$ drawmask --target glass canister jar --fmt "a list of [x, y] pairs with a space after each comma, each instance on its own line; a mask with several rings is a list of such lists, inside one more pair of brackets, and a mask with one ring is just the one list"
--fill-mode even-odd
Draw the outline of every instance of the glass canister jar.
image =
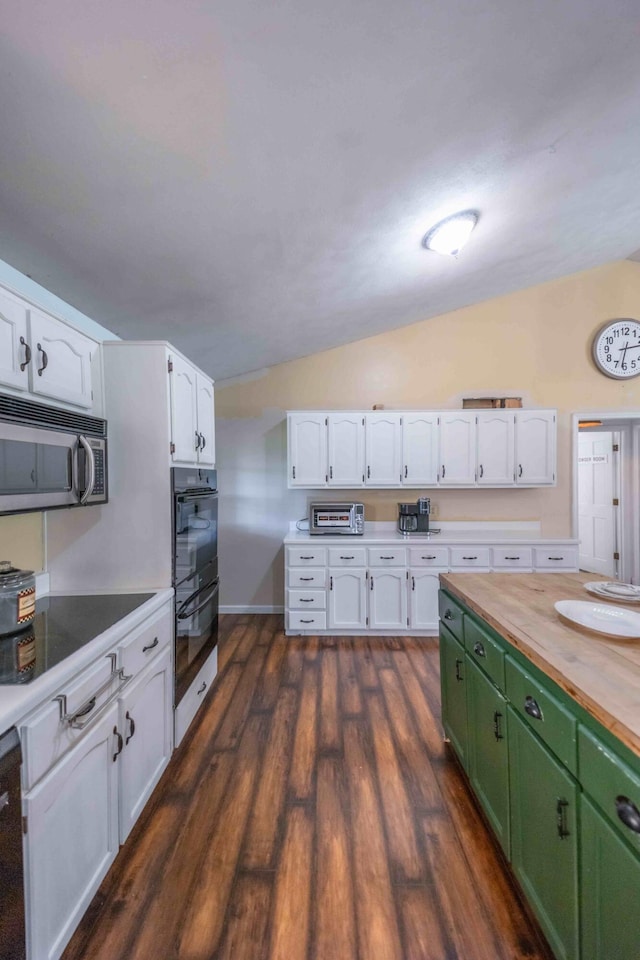
[[17, 569], [12, 566], [10, 561], [0, 561], [0, 636], [7, 634], [12, 634], [28, 627], [34, 619], [36, 601], [35, 578], [33, 571]]

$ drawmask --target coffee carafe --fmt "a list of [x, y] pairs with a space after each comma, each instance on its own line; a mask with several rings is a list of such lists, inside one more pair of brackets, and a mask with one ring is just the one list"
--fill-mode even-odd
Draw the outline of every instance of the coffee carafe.
[[398, 503], [398, 529], [400, 533], [407, 534], [416, 533], [424, 535], [430, 533], [429, 524], [429, 518], [431, 510], [430, 498], [425, 497], [421, 497], [414, 503]]

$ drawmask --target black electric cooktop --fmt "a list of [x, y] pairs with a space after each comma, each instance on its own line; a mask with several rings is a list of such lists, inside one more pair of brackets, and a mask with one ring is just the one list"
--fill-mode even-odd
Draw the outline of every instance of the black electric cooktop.
[[46, 596], [36, 602], [36, 614], [31, 624], [25, 629], [19, 632], [0, 637], [0, 684], [23, 684], [31, 681], [72, 654], [126, 616], [154, 595], [150, 593], [130, 594], [71, 596]]

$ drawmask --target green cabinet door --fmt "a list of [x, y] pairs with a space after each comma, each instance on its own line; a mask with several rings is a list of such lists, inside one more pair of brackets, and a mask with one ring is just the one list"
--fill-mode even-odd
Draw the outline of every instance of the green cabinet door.
[[[577, 960], [579, 953], [577, 814], [578, 784], [509, 705], [508, 710], [508, 725], [510, 768], [511, 832], [511, 858], [512, 866], [525, 894], [541, 925], [558, 960]], [[598, 960], [615, 960], [612, 955]]]
[[637, 960], [640, 955], [640, 857], [626, 845], [607, 821], [583, 795], [581, 809], [581, 882], [582, 904], [582, 960]]
[[476, 794], [495, 833], [508, 857], [510, 852], [509, 835], [509, 790], [507, 732], [507, 706], [505, 698], [478, 667], [467, 656], [466, 671], [467, 694], [469, 775]]
[[442, 623], [440, 629], [440, 649], [442, 704], [442, 719], [445, 732], [464, 767], [467, 768], [467, 736], [466, 669], [464, 648], [447, 629]]

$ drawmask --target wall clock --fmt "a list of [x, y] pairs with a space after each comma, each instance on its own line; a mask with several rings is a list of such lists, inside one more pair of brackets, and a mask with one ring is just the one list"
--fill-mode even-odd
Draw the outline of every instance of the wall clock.
[[593, 340], [592, 351], [594, 362], [601, 372], [610, 377], [617, 379], [627, 379], [640, 375], [640, 321], [625, 318], [609, 321], [596, 332]]

